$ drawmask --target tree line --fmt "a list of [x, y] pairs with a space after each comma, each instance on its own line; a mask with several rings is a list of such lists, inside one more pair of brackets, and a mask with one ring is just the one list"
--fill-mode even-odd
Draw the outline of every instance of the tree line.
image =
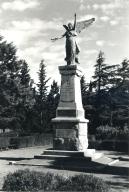
[[38, 78], [38, 82], [39, 83], [35, 84], [33, 79], [31, 79], [29, 72], [29, 68], [27, 62], [24, 60], [19, 60], [16, 55], [17, 51], [16, 47], [12, 43], [8, 43], [0, 36], [0, 128], [4, 132], [7, 128], [12, 130], [22, 135], [26, 135], [37, 132], [40, 133], [45, 132], [49, 132], [52, 130], [51, 123], [51, 119], [55, 117], [57, 105], [59, 100], [59, 87], [55, 81], [53, 81], [49, 93], [47, 84], [49, 80], [46, 73], [46, 67], [43, 59], [39, 65]]
[[92, 81], [88, 84], [86, 83], [84, 75], [81, 80], [82, 94], [83, 105], [85, 110], [85, 116], [90, 120], [89, 127], [89, 132], [94, 133], [97, 127], [104, 125], [102, 126], [108, 125], [111, 127], [117, 127], [120, 129], [129, 128], [129, 60], [125, 59], [119, 64], [114, 65], [110, 65], [106, 63], [104, 53], [100, 51], [96, 60], [96, 64], [94, 66], [94, 74], [92, 78]]
[[[52, 128], [51, 119], [56, 116], [56, 109], [58, 105], [59, 99], [59, 87], [56, 81], [53, 81], [48, 92], [48, 83], [50, 79], [47, 75], [46, 68], [44, 60], [40, 62], [38, 74], [38, 81], [37, 85], [31, 77], [30, 78], [28, 63], [24, 60], [20, 60], [17, 56], [17, 50], [13, 43], [9, 43], [5, 41], [1, 36], [0, 39], [0, 129], [4, 130], [8, 128], [22, 135], [34, 133], [52, 132]], [[82, 99], [85, 112], [85, 117], [90, 120], [89, 127], [89, 133], [95, 133], [96, 128], [101, 125], [119, 126], [121, 129], [129, 124], [129, 59], [124, 59], [121, 64], [113, 65], [106, 64], [104, 56], [104, 52], [100, 51], [98, 57], [94, 66], [94, 74], [90, 83], [86, 83], [84, 75], [81, 79], [81, 85]]]

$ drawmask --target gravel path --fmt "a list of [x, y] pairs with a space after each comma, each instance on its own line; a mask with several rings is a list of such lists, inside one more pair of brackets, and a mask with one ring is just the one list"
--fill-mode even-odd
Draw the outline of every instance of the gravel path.
[[[112, 189], [113, 192], [128, 192], [129, 190], [129, 176], [126, 174], [118, 172], [116, 174], [116, 170], [118, 170], [122, 168], [129, 168], [129, 158], [126, 154], [125, 156], [122, 154], [107, 152], [107, 151], [104, 153], [109, 155], [109, 156], [113, 155], [113, 157], [120, 157], [120, 155], [123, 159], [125, 157], [124, 161], [120, 161], [115, 164], [111, 166], [109, 171], [106, 170], [105, 173], [92, 173], [93, 175], [103, 179], [111, 185]], [[82, 173], [83, 172], [81, 172], [64, 170], [53, 169], [44, 167], [32, 166], [11, 165], [9, 165], [9, 160], [0, 160], [0, 189], [1, 189], [3, 184], [4, 178], [9, 172], [13, 172], [19, 169], [24, 169], [29, 168], [30, 170], [34, 170], [44, 172], [52, 172], [54, 173], [68, 176]], [[22, 149], [6, 151], [0, 152], [0, 158], [3, 157], [19, 157], [34, 158], [32, 157], [36, 154], [37, 155], [42, 153], [44, 149], [48, 148], [48, 146], [44, 147], [38, 147]], [[83, 173], [84, 174], [92, 174], [84, 172]]]

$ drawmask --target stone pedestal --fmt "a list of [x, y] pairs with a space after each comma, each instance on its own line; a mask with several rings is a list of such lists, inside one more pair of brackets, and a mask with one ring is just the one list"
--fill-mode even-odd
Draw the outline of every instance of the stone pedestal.
[[[80, 84], [80, 80], [82, 76], [82, 72], [81, 68], [77, 65], [70, 65], [68, 66], [59, 66], [59, 70], [61, 75], [61, 84], [60, 99], [59, 104], [57, 108], [56, 114], [56, 118], [52, 119], [54, 132], [53, 145], [53, 149], [49, 149], [44, 151], [43, 154], [35, 156], [36, 159], [50, 159], [54, 160], [54, 165], [56, 165], [59, 167], [68, 168], [72, 166], [74, 166], [74, 168], [79, 168], [80, 169], [80, 165], [84, 165], [88, 161], [92, 161], [101, 157], [103, 155], [100, 153], [96, 153], [95, 149], [88, 149], [88, 142], [87, 129], [88, 120], [84, 118], [84, 110], [82, 106], [82, 101]], [[79, 167], [78, 166], [78, 162], [81, 162], [80, 163]]]
[[59, 66], [59, 70], [61, 75], [61, 83], [60, 100], [56, 113], [56, 118], [52, 119], [53, 124], [54, 134], [53, 149], [56, 150], [78, 151], [85, 151], [88, 147], [87, 126], [88, 120], [84, 118], [84, 110], [82, 106], [82, 101], [80, 84], [80, 80], [82, 76], [82, 72], [81, 68], [77, 65], [71, 65], [67, 66]]

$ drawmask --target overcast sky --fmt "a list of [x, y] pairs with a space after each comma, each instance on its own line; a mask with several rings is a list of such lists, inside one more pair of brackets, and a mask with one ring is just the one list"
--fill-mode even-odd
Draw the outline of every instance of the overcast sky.
[[87, 80], [89, 81], [93, 73], [93, 66], [95, 63], [98, 54], [100, 50], [104, 51], [107, 63], [112, 64], [116, 64], [121, 63], [124, 58], [129, 58], [129, 0], [0, 0], [0, 34], [3, 35], [8, 42], [12, 41], [18, 49], [18, 53], [19, 57], [26, 60], [29, 64], [31, 77], [37, 81], [37, 73], [41, 59], [45, 59], [45, 62], [47, 66], [47, 72], [48, 76], [54, 79], [59, 81], [59, 77], [58, 66], [66, 64], [64, 60], [65, 54], [65, 39], [62, 39], [57, 42], [51, 42], [50, 38], [62, 35], [65, 31], [62, 25], [67, 23], [73, 20], [74, 13], [77, 12], [77, 20], [84, 19], [88, 19], [94, 17], [96, 18], [96, 21], [88, 28], [80, 34], [78, 39], [81, 50], [80, 57], [80, 64], [84, 69], [85, 75]]

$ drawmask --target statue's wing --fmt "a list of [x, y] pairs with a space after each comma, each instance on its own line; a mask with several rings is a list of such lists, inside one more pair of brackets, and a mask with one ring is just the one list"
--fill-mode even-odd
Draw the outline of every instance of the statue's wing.
[[77, 33], [79, 33], [84, 29], [86, 28], [90, 25], [95, 21], [95, 18], [92, 18], [92, 19], [81, 21], [76, 23], [76, 29]]
[[65, 25], [62, 26], [67, 30], [65, 31], [69, 31], [68, 27]]

